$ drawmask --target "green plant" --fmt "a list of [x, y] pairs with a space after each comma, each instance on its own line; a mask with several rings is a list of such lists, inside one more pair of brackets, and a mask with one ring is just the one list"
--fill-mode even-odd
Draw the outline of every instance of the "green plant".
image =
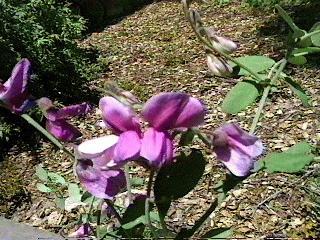
[[[30, 87], [32, 92], [35, 97], [44, 96], [51, 96], [65, 103], [77, 101], [81, 98], [87, 98], [94, 95], [88, 89], [86, 85], [89, 81], [97, 77], [100, 71], [100, 67], [96, 60], [96, 54], [94, 50], [80, 48], [77, 42], [83, 35], [83, 33], [86, 28], [86, 21], [81, 17], [72, 11], [64, 1], [52, 0], [26, 0], [22, 1], [12, 0], [0, 0], [0, 12], [2, 19], [0, 23], [0, 48], [1, 52], [0, 61], [1, 66], [0, 71], [1, 78], [5, 79], [9, 76], [12, 68], [18, 59], [25, 57], [29, 58], [33, 66], [33, 70], [38, 74], [33, 76], [33, 81]], [[1, 120], [2, 130], [10, 123], [3, 123]], [[2, 112], [0, 115], [4, 116]]]

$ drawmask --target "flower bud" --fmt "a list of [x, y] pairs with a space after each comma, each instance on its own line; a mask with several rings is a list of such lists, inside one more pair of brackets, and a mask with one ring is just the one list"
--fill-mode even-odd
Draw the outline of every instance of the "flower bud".
[[237, 49], [237, 44], [235, 43], [231, 40], [227, 38], [223, 37], [217, 35], [215, 31], [211, 26], [210, 28], [206, 28], [206, 34], [208, 38], [211, 42], [214, 48], [221, 52], [228, 54], [232, 53], [233, 52]]
[[219, 58], [211, 54], [207, 56], [207, 64], [209, 69], [214, 75], [223, 77], [228, 76], [232, 73], [233, 69], [232, 68], [223, 58]]

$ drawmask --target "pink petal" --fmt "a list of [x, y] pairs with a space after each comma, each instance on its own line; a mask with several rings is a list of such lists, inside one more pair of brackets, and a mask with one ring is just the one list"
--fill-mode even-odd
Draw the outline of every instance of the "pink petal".
[[198, 126], [204, 123], [205, 109], [201, 102], [195, 98], [191, 97], [190, 97], [188, 102], [184, 107], [182, 111], [177, 119], [175, 124], [175, 128], [189, 128], [193, 127]]
[[169, 136], [166, 132], [160, 132], [158, 131], [153, 128], [149, 128], [144, 134], [144, 136], [142, 140], [141, 147], [140, 155], [147, 160], [148, 160], [147, 164], [152, 167], [157, 169], [164, 165], [170, 164], [172, 160], [173, 156], [173, 145], [171, 140]]
[[200, 102], [196, 99], [188, 96], [187, 94], [181, 93], [176, 93], [162, 93], [155, 96], [148, 100], [143, 109], [142, 114], [145, 120], [149, 122], [152, 127], [158, 130], [167, 130], [175, 128], [188, 128], [196, 126], [200, 124], [204, 121], [204, 115], [205, 113], [204, 108]]
[[30, 77], [30, 72], [31, 64], [28, 59], [22, 59], [17, 63], [12, 72], [11, 76], [2, 86], [0, 90], [0, 100], [4, 102], [9, 105], [13, 106], [15, 108], [19, 108], [20, 105], [26, 100], [27, 96], [27, 83]]
[[212, 144], [218, 159], [221, 160], [232, 173], [237, 176], [246, 176], [250, 171], [254, 164], [255, 158], [262, 154], [263, 150], [263, 146], [261, 141], [256, 136], [249, 134], [240, 128], [238, 125], [231, 123], [232, 124], [227, 124], [217, 129], [214, 133]]
[[121, 133], [127, 131], [133, 131], [140, 132], [140, 126], [139, 121], [133, 110], [130, 107], [123, 104], [114, 98], [110, 97], [102, 97], [104, 98], [100, 99], [99, 105], [102, 112], [103, 119], [106, 123], [108, 125], [117, 133]]
[[54, 121], [47, 120], [46, 125], [47, 130], [58, 139], [64, 141], [73, 141], [80, 137], [82, 135], [80, 131], [76, 128], [64, 120], [60, 120]]
[[92, 160], [79, 160], [76, 169], [77, 174], [80, 181], [84, 188], [94, 196], [99, 198], [108, 199], [112, 199], [115, 195], [119, 193], [122, 188], [125, 187], [125, 182], [126, 184], [124, 172], [120, 170], [110, 170], [104, 171], [94, 166]]
[[90, 236], [93, 232], [92, 228], [91, 227], [88, 223], [81, 225], [77, 230], [69, 235], [69, 237], [86, 237]]
[[125, 161], [134, 160], [139, 157], [139, 154], [141, 143], [140, 137], [138, 133], [134, 131], [126, 131], [119, 136], [119, 140], [115, 148], [114, 155], [114, 161], [117, 163], [121, 163], [125, 164], [127, 162]]
[[102, 155], [109, 149], [113, 147], [118, 141], [119, 137], [115, 135], [109, 135], [105, 136], [88, 140], [80, 144], [77, 148], [78, 151], [80, 155], [80, 158], [90, 158], [88, 159], [100, 157]]
[[228, 149], [218, 148], [214, 151], [216, 151], [217, 157], [218, 159], [222, 160], [222, 162], [230, 171], [232, 173], [236, 176], [242, 177], [248, 175], [253, 167], [254, 163], [254, 159], [240, 151], [236, 149]]
[[53, 121], [57, 120], [58, 119], [64, 119], [69, 118], [80, 115], [89, 113], [92, 109], [91, 105], [87, 103], [81, 103], [83, 104], [78, 104], [65, 107], [55, 111], [52, 111], [48, 110], [48, 116], [47, 118]]
[[254, 158], [262, 154], [262, 153], [264, 149], [261, 140], [257, 137], [248, 133], [242, 129], [236, 124], [232, 123], [229, 124], [227, 124], [220, 128], [222, 132], [223, 130], [228, 136], [228, 141], [231, 146], [236, 147], [240, 149], [245, 153], [251, 157]]

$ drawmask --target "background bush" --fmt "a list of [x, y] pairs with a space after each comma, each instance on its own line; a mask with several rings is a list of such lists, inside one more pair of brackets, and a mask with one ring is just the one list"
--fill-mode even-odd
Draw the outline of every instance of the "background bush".
[[[1, 18], [0, 25], [0, 62], [1, 66], [0, 71], [0, 76], [4, 81], [9, 77], [13, 67], [19, 59], [25, 57], [31, 60], [34, 72], [36, 73], [30, 85], [30, 90], [35, 97], [47, 96], [65, 103], [70, 103], [87, 100], [92, 97], [99, 97], [88, 90], [87, 84], [92, 79], [101, 71], [101, 67], [97, 64], [95, 51], [91, 49], [83, 49], [78, 46], [77, 40], [81, 38], [86, 28], [86, 21], [70, 8], [68, 4], [60, 0], [0, 0], [0, 14]], [[0, 138], [3, 138], [10, 133], [11, 115], [6, 110], [0, 111]]]

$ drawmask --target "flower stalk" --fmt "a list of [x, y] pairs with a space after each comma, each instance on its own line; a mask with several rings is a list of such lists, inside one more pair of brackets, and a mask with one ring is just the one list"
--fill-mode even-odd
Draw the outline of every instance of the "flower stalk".
[[150, 214], [150, 199], [151, 191], [153, 183], [153, 179], [155, 171], [153, 170], [151, 170], [149, 176], [147, 188], [146, 198], [145, 203], [145, 219], [148, 226], [152, 234], [155, 239], [158, 239], [157, 233], [155, 231], [151, 221]]

